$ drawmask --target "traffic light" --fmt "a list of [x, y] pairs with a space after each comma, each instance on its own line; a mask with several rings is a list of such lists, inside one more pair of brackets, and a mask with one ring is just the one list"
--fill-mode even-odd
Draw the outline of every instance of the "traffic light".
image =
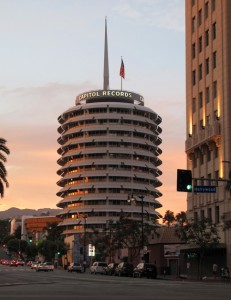
[[29, 237], [29, 241], [31, 244], [33, 240], [32, 237]]
[[191, 170], [187, 170], [177, 169], [177, 191], [186, 192], [192, 192], [192, 175]]

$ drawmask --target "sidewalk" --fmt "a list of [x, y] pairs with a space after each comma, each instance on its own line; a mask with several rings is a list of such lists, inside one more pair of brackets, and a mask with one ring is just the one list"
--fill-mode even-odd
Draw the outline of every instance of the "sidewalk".
[[184, 274], [180, 274], [179, 276], [173, 275], [161, 275], [156, 278], [162, 280], [180, 281], [184, 281], [205, 282], [218, 282], [231, 283], [231, 282], [230, 278], [225, 278], [217, 277], [217, 278], [205, 276], [201, 279], [196, 278], [198, 277], [188, 276]]

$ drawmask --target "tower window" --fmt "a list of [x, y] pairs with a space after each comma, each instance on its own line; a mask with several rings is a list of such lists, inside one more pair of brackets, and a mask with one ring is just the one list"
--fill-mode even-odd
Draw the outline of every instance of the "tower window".
[[198, 45], [199, 49], [198, 47], [199, 54], [202, 50], [202, 37], [203, 36], [199, 37], [198, 41]]
[[196, 98], [193, 98], [192, 101], [192, 112], [195, 113], [196, 111]]
[[192, 58], [195, 58], [196, 56], [196, 45], [197, 44], [193, 43], [192, 48]]
[[198, 13], [198, 25], [200, 26], [202, 23], [202, 10], [200, 9]]
[[206, 87], [206, 103], [209, 103], [210, 101], [210, 88], [208, 87]]
[[195, 15], [192, 19], [192, 32], [195, 32], [196, 26], [196, 20]]
[[200, 64], [199, 67], [199, 80], [201, 80], [203, 76], [202, 64]]
[[209, 2], [206, 2], [205, 5], [205, 18], [208, 18], [209, 12]]
[[192, 73], [192, 84], [195, 85], [196, 83], [196, 70], [193, 70]]
[[203, 106], [203, 94], [201, 91], [199, 94], [199, 107], [202, 108]]
[[210, 62], [208, 57], [206, 60], [205, 69], [206, 75], [209, 74], [209, 66]]
[[215, 209], [215, 222], [216, 224], [220, 223], [220, 217], [219, 206], [216, 206]]
[[206, 30], [205, 33], [205, 46], [208, 46], [209, 44], [209, 30]]
[[213, 98], [216, 98], [217, 96], [217, 81], [214, 81], [213, 84]]
[[212, 10], [214, 11], [216, 8], [216, 0], [212, 0]]
[[217, 51], [213, 52], [213, 68], [216, 68], [217, 64], [217, 52], [215, 52]]
[[213, 23], [212, 28], [212, 33], [213, 39], [216, 39], [217, 28], [216, 27], [216, 23], [217, 22]]

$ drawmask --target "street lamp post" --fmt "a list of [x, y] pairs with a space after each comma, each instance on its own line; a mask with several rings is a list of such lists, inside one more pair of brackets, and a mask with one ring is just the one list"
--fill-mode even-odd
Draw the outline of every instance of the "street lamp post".
[[87, 217], [88, 216], [84, 215], [84, 241], [83, 245], [84, 243], [83, 248], [83, 262], [84, 272], [86, 272], [86, 223]]
[[141, 231], [142, 243], [142, 252], [144, 249], [144, 220], [143, 216], [144, 218], [143, 212], [144, 196], [142, 195], [138, 197], [141, 199], [141, 213], [142, 221], [141, 221], [142, 223], [141, 227], [142, 233]]
[[[142, 259], [143, 259], [144, 243], [144, 212], [143, 214], [144, 206], [144, 197], [143, 195], [139, 195], [141, 196], [137, 196], [141, 199], [141, 239], [142, 255]], [[131, 203], [133, 201], [137, 201], [133, 196], [132, 194], [130, 198], [130, 196], [128, 196], [128, 202]]]

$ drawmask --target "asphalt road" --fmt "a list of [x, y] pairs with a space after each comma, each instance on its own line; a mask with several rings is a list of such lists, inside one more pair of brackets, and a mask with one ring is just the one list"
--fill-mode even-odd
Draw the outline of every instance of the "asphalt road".
[[56, 270], [53, 272], [37, 272], [27, 267], [12, 267], [0, 265], [0, 300], [11, 299], [17, 300], [20, 299], [44, 299], [42, 300], [51, 299], [97, 299], [104, 300], [109, 299], [128, 300], [132, 299], [147, 300], [151, 299], [160, 300], [216, 300], [229, 299], [231, 292], [231, 283], [216, 281], [218, 282], [195, 282], [175, 280], [171, 280], [157, 279], [157, 280], [142, 278], [121, 277], [98, 275], [92, 275], [88, 272], [83, 274], [73, 273], [69, 273], [63, 270]]

